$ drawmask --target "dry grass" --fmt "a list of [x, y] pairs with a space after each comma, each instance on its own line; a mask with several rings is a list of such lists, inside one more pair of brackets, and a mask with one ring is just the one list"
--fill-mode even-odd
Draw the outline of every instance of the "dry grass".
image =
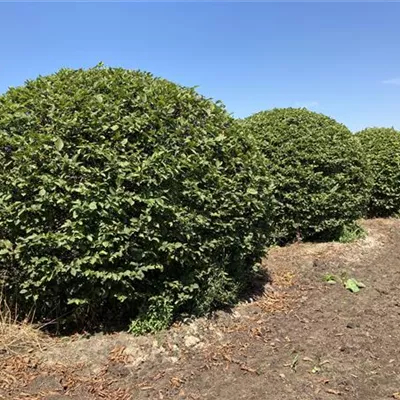
[[41, 349], [44, 345], [45, 336], [41, 331], [39, 327], [31, 323], [31, 317], [19, 322], [18, 313], [16, 308], [11, 309], [2, 293], [0, 291], [0, 355], [14, 355], [23, 352], [30, 352], [34, 350]]

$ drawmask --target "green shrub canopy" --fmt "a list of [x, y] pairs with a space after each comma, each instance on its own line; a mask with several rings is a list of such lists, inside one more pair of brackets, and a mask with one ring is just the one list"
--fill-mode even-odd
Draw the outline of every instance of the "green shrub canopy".
[[35, 304], [37, 316], [50, 318], [67, 315], [75, 320], [106, 319], [107, 315], [136, 318], [131, 329], [138, 332], [162, 328], [180, 313], [203, 314], [218, 304], [234, 303], [263, 252], [268, 234], [271, 199], [271, 185], [251, 137], [241, 135], [232, 119], [221, 105], [204, 98], [191, 89], [185, 88], [143, 72], [99, 67], [88, 70], [62, 70], [56, 74], [28, 82], [23, 87], [11, 89], [0, 98], [0, 264], [7, 291], [17, 293], [17, 299], [26, 309]]
[[275, 235], [278, 240], [286, 242], [292, 240], [299, 235], [304, 238], [317, 239], [335, 238], [340, 234], [343, 228], [362, 216], [368, 194], [369, 185], [365, 163], [360, 146], [348, 129], [327, 116], [303, 109], [287, 108], [257, 113], [243, 121], [243, 126], [258, 138], [260, 147], [264, 154], [269, 169], [275, 180], [275, 195], [278, 205], [278, 209], [275, 215], [276, 229]]
[[358, 133], [357, 135], [363, 147], [366, 156], [369, 162], [373, 181], [373, 187], [368, 212], [369, 216], [380, 217], [384, 217], [398, 215], [400, 212], [400, 132], [392, 128], [368, 128]]

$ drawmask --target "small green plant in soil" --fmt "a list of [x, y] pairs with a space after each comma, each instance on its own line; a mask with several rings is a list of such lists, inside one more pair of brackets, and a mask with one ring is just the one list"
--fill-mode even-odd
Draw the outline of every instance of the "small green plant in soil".
[[324, 282], [328, 283], [329, 284], [336, 284], [337, 282], [337, 277], [335, 275], [331, 274], [325, 274], [323, 278]]
[[359, 292], [361, 288], [365, 288], [365, 285], [362, 283], [353, 278], [348, 278], [344, 284], [346, 289], [350, 290], [351, 292], [355, 293]]
[[365, 288], [365, 285], [361, 282], [353, 278], [348, 277], [348, 276], [347, 272], [343, 272], [339, 277], [336, 275], [328, 273], [323, 276], [323, 280], [328, 284], [335, 284], [339, 282], [347, 289], [354, 293], [355, 293], [359, 292], [361, 288]]

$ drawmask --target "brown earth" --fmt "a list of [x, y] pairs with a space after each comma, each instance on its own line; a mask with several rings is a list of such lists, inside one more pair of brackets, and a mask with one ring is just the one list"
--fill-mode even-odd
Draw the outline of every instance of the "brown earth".
[[[211, 318], [192, 321], [155, 335], [136, 337], [123, 333], [87, 337], [78, 335], [66, 338], [40, 338], [30, 346], [0, 348], [0, 399], [88, 400], [93, 399], [125, 400], [164, 399], [225, 399], [270, 400], [348, 399], [381, 400], [400, 397], [400, 302], [398, 292], [400, 285], [400, 220], [367, 220], [363, 225], [368, 232], [367, 238], [350, 244], [329, 243], [313, 244], [296, 244], [283, 248], [272, 248], [264, 265], [271, 275], [273, 281], [265, 286], [265, 294], [256, 300], [250, 299], [229, 312], [218, 312]], [[340, 279], [355, 278], [366, 285], [357, 293], [346, 290]], [[327, 274], [335, 275], [338, 282], [331, 285], [324, 280]]]

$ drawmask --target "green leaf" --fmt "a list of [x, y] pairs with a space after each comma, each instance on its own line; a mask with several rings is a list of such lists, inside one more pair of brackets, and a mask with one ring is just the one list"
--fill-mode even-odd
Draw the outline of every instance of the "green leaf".
[[121, 294], [120, 295], [116, 295], [117, 300], [121, 302], [123, 302], [129, 298], [125, 295]]
[[13, 246], [11, 241], [7, 240], [2, 240], [1, 242], [0, 240], [1, 244], [2, 245], [7, 248], [12, 249]]
[[77, 306], [81, 305], [89, 303], [88, 302], [88, 301], [84, 299], [74, 298], [70, 298], [72, 299], [68, 299], [67, 304], [74, 305], [79, 305]]
[[345, 288], [355, 293], [359, 292], [361, 287], [362, 288], [366, 286], [365, 285], [361, 283], [356, 281], [354, 278], [351, 278], [347, 280], [345, 284]]
[[55, 146], [58, 151], [61, 151], [63, 149], [64, 145], [64, 144], [63, 140], [59, 137], [58, 137], [55, 142]]
[[252, 188], [248, 188], [246, 192], [248, 194], [253, 195], [257, 195], [258, 193], [258, 191], [257, 190]]
[[115, 131], [119, 129], [119, 125], [115, 124], [116, 125], [111, 126], [111, 130]]
[[97, 209], [97, 205], [96, 202], [91, 202], [89, 205], [89, 209], [93, 210]]
[[323, 278], [326, 283], [331, 284], [336, 284], [336, 277], [334, 275], [330, 274], [326, 274]]

